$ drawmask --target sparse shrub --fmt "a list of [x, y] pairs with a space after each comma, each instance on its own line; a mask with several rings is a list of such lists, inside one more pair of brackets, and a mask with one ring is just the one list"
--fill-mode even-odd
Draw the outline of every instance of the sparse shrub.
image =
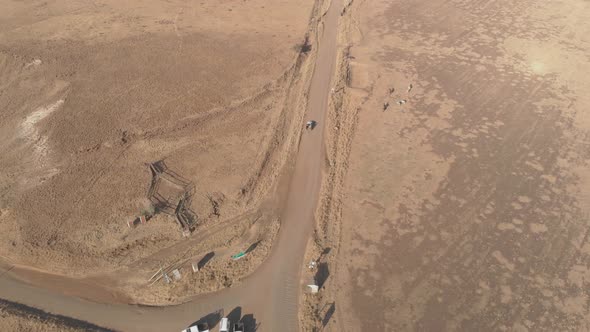
[[141, 215], [144, 216], [152, 216], [155, 214], [156, 210], [155, 206], [152, 204], [151, 204], [146, 208], [141, 210]]
[[301, 53], [305, 54], [312, 50], [312, 46], [308, 36], [306, 36], [304, 42], [300, 44], [297, 44], [295, 48]]

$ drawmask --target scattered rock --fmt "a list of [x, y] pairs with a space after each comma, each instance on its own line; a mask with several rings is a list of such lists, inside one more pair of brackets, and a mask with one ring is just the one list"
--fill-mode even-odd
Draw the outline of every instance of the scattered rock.
[[42, 60], [38, 59], [35, 59], [31, 62], [26, 64], [25, 67], [26, 68], [32, 66], [38, 66], [42, 64]]

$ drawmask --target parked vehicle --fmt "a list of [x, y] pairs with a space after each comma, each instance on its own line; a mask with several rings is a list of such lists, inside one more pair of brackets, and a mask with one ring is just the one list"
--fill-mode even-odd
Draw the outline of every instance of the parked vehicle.
[[202, 323], [195, 325], [191, 326], [181, 332], [209, 332], [209, 327], [207, 323]]
[[234, 325], [233, 332], [245, 332], [244, 325], [243, 323], [235, 323]]
[[221, 319], [219, 332], [229, 332], [230, 326], [231, 325], [229, 319], [225, 317]]

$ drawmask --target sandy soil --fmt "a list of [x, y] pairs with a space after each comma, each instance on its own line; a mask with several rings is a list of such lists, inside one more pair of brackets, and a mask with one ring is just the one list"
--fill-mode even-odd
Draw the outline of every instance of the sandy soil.
[[[587, 1], [545, 2], [379, 1], [347, 3], [341, 15], [339, 56], [328, 118], [326, 165], [316, 231], [305, 260], [319, 259], [322, 268], [304, 272], [304, 279], [314, 278], [323, 285], [320, 294], [303, 296], [300, 326], [305, 330], [446, 330], [577, 331], [590, 329], [588, 314], [588, 220], [589, 210], [587, 134], [590, 124], [584, 111], [590, 105], [588, 71], [590, 49]], [[201, 286], [203, 291], [229, 286], [242, 276], [226, 273], [226, 278], [206, 278], [220, 271], [251, 271], [267, 254], [277, 230], [277, 212], [265, 200], [290, 157], [298, 114], [286, 116], [285, 108], [296, 67], [297, 44], [305, 32], [304, 11], [294, 2], [267, 12], [247, 3], [121, 5], [115, 2], [95, 2], [93, 7], [73, 1], [49, 5], [11, 2], [1, 19], [0, 52], [0, 102], [7, 111], [1, 114], [0, 231], [10, 239], [0, 243], [0, 254], [4, 259], [92, 280], [112, 281], [125, 297], [137, 297], [145, 275], [163, 262], [187, 270], [187, 263], [214, 248], [222, 258], [255, 242], [262, 250], [235, 264], [212, 261], [202, 272], [168, 288], [155, 288], [145, 302], [162, 303]], [[196, 187], [192, 206], [201, 220], [196, 234], [184, 241], [172, 219], [160, 214], [144, 226], [128, 230], [126, 222], [148, 208], [144, 195], [150, 180], [145, 163], [160, 159]], [[293, 310], [281, 292], [268, 294], [283, 306], [267, 309], [266, 315], [283, 315]], [[266, 263], [262, 275], [284, 277], [284, 271]], [[288, 284], [290, 290], [296, 281], [276, 277], [269, 284]], [[231, 19], [239, 10], [259, 20]], [[256, 35], [258, 21], [267, 23], [269, 29]], [[302, 17], [285, 27], [294, 10]], [[10, 323], [19, 324], [11, 313], [4, 315]]]
[[[588, 116], [590, 82], [588, 78], [590, 46], [588, 16], [590, 8], [586, 1], [518, 1], [473, 2], [457, 1], [369, 1], [353, 4], [350, 10], [348, 84], [340, 107], [333, 108], [332, 121], [347, 120], [332, 135], [334, 166], [348, 168], [346, 177], [334, 170], [324, 185], [324, 216], [316, 235], [317, 248], [331, 247], [336, 256], [329, 263], [330, 273], [326, 289], [311, 311], [328, 330], [439, 331], [447, 330], [578, 331], [590, 329], [588, 284], [589, 248], [587, 243], [590, 206], [588, 191], [589, 158], [587, 146], [590, 127]], [[345, 139], [354, 132], [352, 145]]]
[[[0, 255], [2, 262], [35, 269], [29, 279], [42, 279], [44, 271], [83, 279], [85, 283], [108, 284], [116, 299], [155, 303], [170, 301], [170, 293], [188, 295], [185, 288], [191, 283], [193, 292], [207, 291], [228, 284], [188, 278], [174, 289], [154, 289], [148, 298], [140, 289], [159, 265], [170, 266], [183, 259], [185, 272], [193, 261], [214, 250], [223, 259], [260, 241], [256, 251], [236, 268], [214, 260], [208, 268], [226, 271], [222, 274], [238, 280], [263, 260], [277, 231], [277, 209], [272, 204], [278, 178], [290, 161], [304, 107], [288, 106], [298, 69], [300, 49], [307, 32], [313, 1], [284, 1], [270, 5], [265, 1], [195, 1], [139, 2], [63, 0], [51, 3], [6, 1], [0, 14], [0, 218]], [[147, 224], [130, 229], [127, 224], [145, 211], [154, 210], [146, 196], [152, 176], [146, 164], [164, 159], [168, 168], [193, 185], [191, 210], [196, 214], [199, 226], [187, 240], [172, 216], [157, 214]], [[178, 197], [178, 188], [161, 188], [166, 197]]]
[[49, 332], [71, 332], [84, 331], [109, 332], [110, 330], [85, 322], [45, 312], [40, 310], [4, 300], [0, 300], [0, 328], [4, 331], [34, 332], [38, 331]]
[[[269, 204], [280, 211], [280, 228], [271, 253], [254, 275], [245, 278], [243, 284], [211, 294], [203, 294], [184, 304], [164, 307], [152, 306], [130, 306], [127, 299], [118, 304], [110, 289], [101, 289], [91, 278], [77, 279], [51, 275], [37, 271], [24, 272], [19, 266], [0, 266], [4, 271], [0, 276], [0, 292], [4, 298], [34, 306], [49, 311], [127, 331], [158, 331], [183, 328], [199, 317], [208, 317], [212, 312], [229, 311], [239, 318], [241, 313], [245, 313], [243, 320], [255, 327], [261, 322], [264, 330], [297, 330], [297, 301], [299, 297], [299, 273], [303, 262], [302, 255], [314, 225], [314, 210], [317, 205], [322, 176], [322, 165], [326, 155], [323, 144], [326, 113], [332, 84], [331, 79], [336, 65], [337, 35], [341, 4], [318, 1], [312, 13], [313, 18], [310, 23], [310, 50], [299, 55], [295, 66], [296, 78], [288, 90], [285, 104], [290, 116], [282, 118], [284, 123], [280, 129], [293, 134], [281, 137], [277, 145], [287, 145], [286, 151], [294, 152], [285, 177], [281, 176], [281, 186], [276, 195], [280, 204]], [[212, 240], [207, 234], [218, 234], [229, 222], [233, 228], [246, 229], [245, 238], [253, 240], [258, 244], [253, 253], [234, 264], [240, 265], [244, 262], [259, 260], [258, 251], [269, 252], [269, 238], [273, 239], [277, 229], [275, 220], [259, 210], [239, 216], [241, 222], [222, 221], [185, 241], [180, 242], [145, 259], [141, 259], [130, 266], [143, 268], [142, 262], [153, 264], [152, 260], [174, 257], [176, 252], [199, 250], [200, 239]], [[312, 131], [303, 131], [303, 110], [307, 117], [317, 120], [320, 125]], [[106, 297], [108, 304], [78, 299], [81, 293]], [[26, 276], [51, 281], [44, 283], [35, 280], [28, 286]], [[153, 289], [145, 287], [143, 293], [153, 293]], [[226, 241], [225, 248], [233, 246], [233, 241]], [[265, 234], [262, 239], [256, 240], [257, 234]], [[273, 211], [267, 207], [263, 211]], [[270, 157], [268, 163], [274, 163]], [[217, 282], [226, 280], [218, 278]]]
[[0, 315], [1, 323], [0, 321], [0, 326], [3, 330], [8, 331], [18, 331], [29, 332], [38, 331], [57, 332], [62, 331], [67, 332], [80, 331], [84, 331], [83, 329], [67, 328], [62, 325], [56, 324], [52, 322], [48, 322], [41, 320], [37, 320], [28, 316], [24, 316], [16, 315], [9, 313], [1, 312]]

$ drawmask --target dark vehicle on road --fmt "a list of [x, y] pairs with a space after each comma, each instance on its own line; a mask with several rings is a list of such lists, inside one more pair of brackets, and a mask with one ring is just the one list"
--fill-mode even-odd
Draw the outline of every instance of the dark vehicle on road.
[[235, 323], [233, 329], [234, 332], [245, 332], [244, 324], [242, 323]]

